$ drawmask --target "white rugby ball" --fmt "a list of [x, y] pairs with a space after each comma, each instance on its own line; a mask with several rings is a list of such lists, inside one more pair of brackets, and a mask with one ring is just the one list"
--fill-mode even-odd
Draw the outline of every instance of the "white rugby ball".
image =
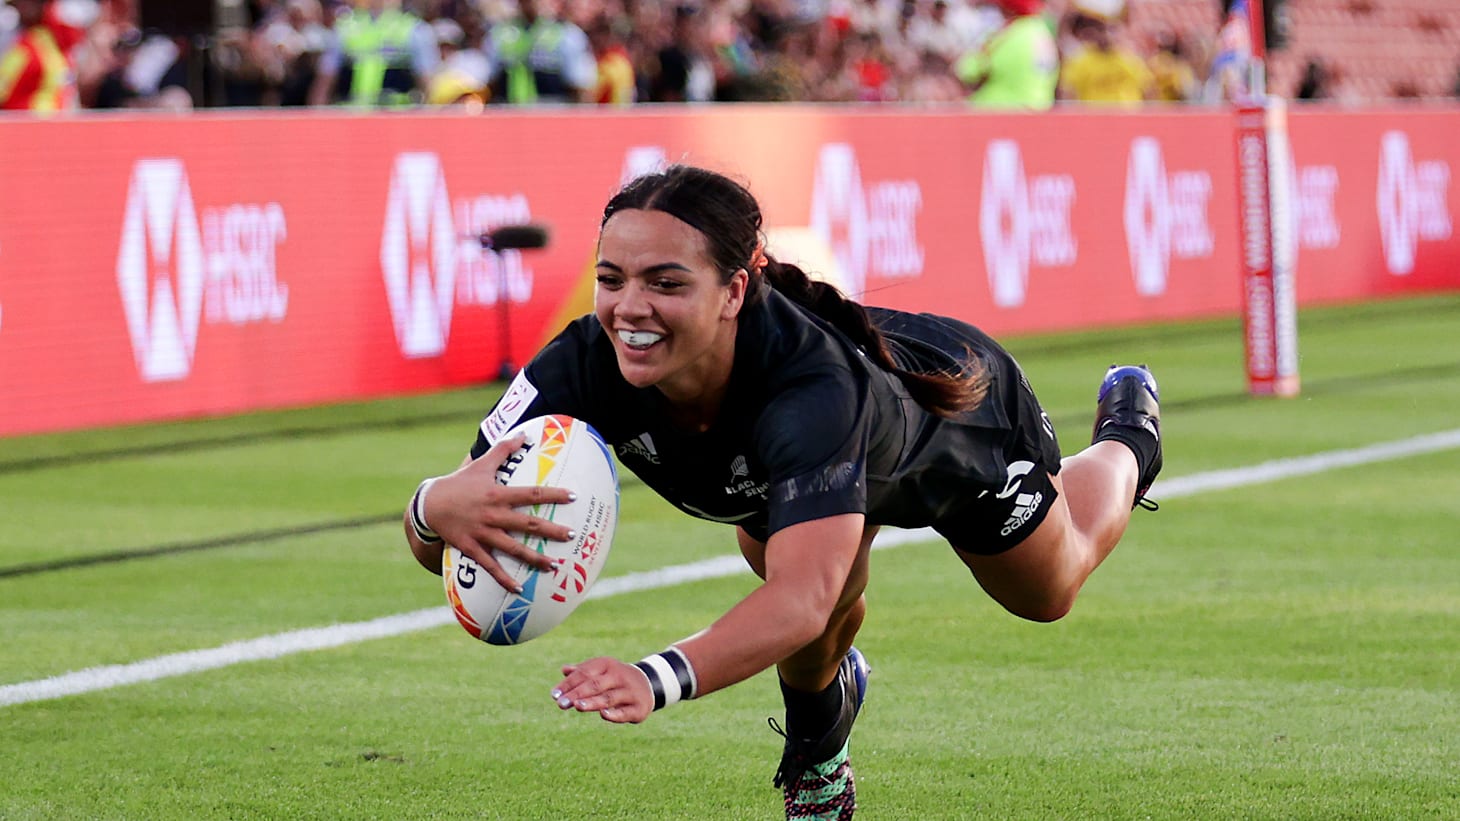
[[589, 424], [564, 414], [532, 418], [510, 429], [503, 439], [526, 433], [528, 441], [498, 470], [498, 481], [509, 486], [542, 485], [570, 489], [578, 495], [574, 502], [519, 508], [533, 515], [575, 530], [576, 538], [565, 543], [527, 535], [523, 544], [560, 561], [555, 571], [544, 573], [498, 551], [493, 554], [506, 572], [523, 587], [521, 593], [508, 592], [476, 562], [449, 545], [443, 552], [443, 578], [447, 599], [460, 625], [475, 638], [494, 645], [520, 644], [541, 635], [564, 621], [584, 600], [608, 557], [618, 513], [619, 491], [615, 464], [608, 445]]

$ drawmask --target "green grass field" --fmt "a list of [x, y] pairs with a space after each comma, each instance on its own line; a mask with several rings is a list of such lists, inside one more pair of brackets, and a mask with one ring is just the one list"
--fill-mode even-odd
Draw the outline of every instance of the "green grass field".
[[[0, 819], [774, 819], [781, 809], [771, 782], [781, 742], [765, 725], [780, 705], [771, 673], [627, 728], [556, 710], [547, 694], [561, 664], [604, 653], [634, 660], [706, 625], [753, 586], [749, 572], [589, 601], [552, 634], [514, 649], [477, 644], [454, 624], [57, 698], [16, 697], [50, 676], [445, 605], [439, 580], [415, 566], [400, 537], [398, 513], [421, 477], [454, 468], [500, 385], [430, 396], [221, 419], [0, 441]], [[1460, 444], [1413, 455], [1168, 499], [1158, 514], [1138, 512], [1122, 544], [1090, 581], [1072, 615], [1052, 625], [1025, 623], [999, 610], [942, 544], [916, 543], [874, 552], [869, 616], [859, 642], [875, 672], [852, 744], [862, 819], [1457, 819], [1460, 804]], [[1055, 421], [1067, 453], [1086, 443], [1096, 381], [1112, 360], [1148, 360], [1162, 380], [1167, 481], [1460, 429], [1460, 295], [1305, 311], [1300, 319], [1304, 395], [1292, 400], [1247, 398], [1236, 320], [1009, 340]], [[683, 517], [629, 480], [606, 578], [736, 554], [729, 530]]]

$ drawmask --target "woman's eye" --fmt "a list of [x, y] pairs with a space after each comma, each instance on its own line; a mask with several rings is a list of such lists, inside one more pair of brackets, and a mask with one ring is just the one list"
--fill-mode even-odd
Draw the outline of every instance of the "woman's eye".
[[609, 274], [599, 274], [596, 278], [598, 285], [602, 287], [611, 289], [619, 287], [622, 281], [620, 277]]
[[676, 280], [661, 279], [654, 282], [654, 287], [655, 287], [661, 290], [672, 290], [677, 289], [683, 286], [683, 283]]

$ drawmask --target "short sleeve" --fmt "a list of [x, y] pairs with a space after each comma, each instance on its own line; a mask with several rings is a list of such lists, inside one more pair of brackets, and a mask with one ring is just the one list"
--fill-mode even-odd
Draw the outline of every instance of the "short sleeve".
[[760, 417], [755, 431], [758, 455], [769, 471], [769, 534], [798, 523], [841, 514], [866, 512], [866, 460], [869, 420], [865, 384], [844, 368], [810, 375], [772, 399]]
[[537, 354], [518, 374], [479, 426], [476, 439], [471, 449], [471, 458], [479, 458], [518, 423], [538, 416], [559, 413], [583, 418], [588, 343], [582, 323], [573, 323]]

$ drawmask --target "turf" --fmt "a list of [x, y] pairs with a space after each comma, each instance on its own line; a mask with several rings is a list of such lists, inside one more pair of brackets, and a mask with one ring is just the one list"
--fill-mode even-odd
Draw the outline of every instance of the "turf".
[[[1445, 451], [1166, 501], [1158, 514], [1141, 513], [1066, 620], [1044, 626], [1009, 617], [982, 593], [945, 546], [924, 542], [874, 553], [869, 616], [858, 642], [875, 670], [853, 744], [862, 819], [1447, 819], [1460, 817], [1460, 551], [1460, 450]], [[764, 725], [779, 705], [768, 674], [626, 728], [555, 710], [547, 694], [560, 664], [602, 654], [634, 659], [706, 625], [753, 586], [745, 574], [589, 601], [554, 633], [514, 649], [478, 645], [455, 625], [52, 700], [0, 707], [0, 819], [776, 818], [780, 799], [770, 784], [781, 740]], [[420, 477], [453, 468], [501, 385], [386, 401], [0, 441], [0, 686], [304, 628], [444, 606], [438, 579], [416, 567], [400, 539], [399, 510]], [[1305, 311], [1300, 320], [1304, 393], [1292, 400], [1247, 397], [1235, 320], [1010, 340], [1072, 453], [1086, 441], [1095, 381], [1111, 361], [1149, 361], [1162, 381], [1169, 478], [1460, 428], [1460, 295]], [[623, 522], [605, 577], [734, 554], [728, 531], [678, 515], [633, 480], [625, 482]]]

